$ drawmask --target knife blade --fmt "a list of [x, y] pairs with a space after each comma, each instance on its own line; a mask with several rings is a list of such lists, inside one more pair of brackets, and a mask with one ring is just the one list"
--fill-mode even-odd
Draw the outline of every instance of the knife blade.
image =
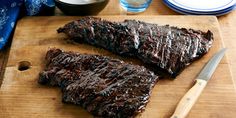
[[184, 95], [178, 104], [175, 110], [175, 111], [171, 117], [172, 118], [185, 118], [198, 98], [213, 74], [221, 60], [224, 56], [226, 49], [227, 48], [223, 48], [212, 57], [207, 63], [199, 74], [196, 78], [195, 83], [191, 89]]

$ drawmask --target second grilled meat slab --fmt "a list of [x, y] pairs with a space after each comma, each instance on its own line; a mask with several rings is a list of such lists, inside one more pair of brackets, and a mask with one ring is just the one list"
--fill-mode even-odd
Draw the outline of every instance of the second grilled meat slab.
[[63, 32], [69, 36], [71, 41], [80, 42], [85, 42], [89, 44], [104, 48], [118, 54], [125, 56], [133, 56], [138, 58], [144, 62], [148, 64], [153, 68], [163, 70], [169, 73], [172, 77], [176, 77], [185, 67], [195, 60], [207, 53], [212, 44], [213, 40], [213, 35], [211, 31], [204, 32], [197, 30], [181, 28], [173, 27], [167, 25], [165, 26], [160, 26], [156, 24], [147, 23], [139, 21], [133, 20], [126, 20], [122, 22], [112, 22], [98, 18], [90, 17], [85, 17], [75, 21], [71, 22], [67, 24], [63, 27], [58, 29], [59, 33]]
[[64, 52], [59, 49], [52, 49], [47, 52], [46, 57], [46, 66], [45, 70], [41, 72], [39, 78], [38, 82], [41, 84], [45, 84], [53, 86], [58, 86], [62, 89], [63, 97], [62, 96], [63, 102], [72, 103], [81, 106], [94, 115], [99, 117], [110, 118], [126, 118], [133, 117], [143, 110], [149, 100], [151, 92], [159, 77], [144, 67], [130, 64], [124, 62], [116, 59], [112, 59], [104, 56], [92, 55], [81, 54], [73, 52]]

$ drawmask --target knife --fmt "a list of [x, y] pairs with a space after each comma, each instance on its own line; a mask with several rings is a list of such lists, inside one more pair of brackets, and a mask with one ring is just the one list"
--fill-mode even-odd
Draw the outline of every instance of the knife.
[[226, 49], [227, 48], [223, 48], [212, 57], [205, 66], [197, 77], [195, 81], [195, 83], [191, 89], [184, 95], [178, 104], [173, 115], [172, 114], [171, 118], [185, 118], [198, 98], [205, 87], [207, 83], [210, 79], [216, 68], [219, 63], [223, 57], [225, 53]]

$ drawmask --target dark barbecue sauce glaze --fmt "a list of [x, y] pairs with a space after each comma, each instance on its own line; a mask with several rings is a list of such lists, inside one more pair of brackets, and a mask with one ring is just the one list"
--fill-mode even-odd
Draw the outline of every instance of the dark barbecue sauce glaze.
[[58, 29], [58, 32], [67, 34], [71, 38], [68, 39], [77, 42], [83, 42], [103, 48], [120, 55], [125, 56], [132, 56], [138, 58], [148, 65], [150, 66], [146, 66], [154, 71], [159, 70], [167, 72], [171, 77], [175, 77], [188, 65], [195, 60], [207, 53], [209, 49], [212, 45], [213, 39], [213, 35], [211, 31], [204, 32], [199, 30], [188, 29], [182, 28], [173, 27], [168, 25], [160, 26], [156, 24], [146, 23], [141, 21], [131, 20], [126, 20], [122, 22], [112, 22], [98, 18], [92, 17], [85, 17], [75, 21], [71, 22], [67, 24], [63, 27]]
[[59, 49], [52, 49], [47, 52], [46, 57], [46, 66], [45, 70], [40, 73], [38, 83], [43, 84], [54, 86], [59, 86], [62, 91], [62, 101], [66, 103], [72, 103], [81, 106], [96, 117], [111, 118], [129, 118], [134, 117], [144, 109], [149, 100], [151, 92], [154, 86], [159, 79], [159, 76], [156, 75], [151, 71], [142, 66], [134, 65], [126, 63], [120, 60], [114, 59], [109, 58], [104, 56], [92, 55], [81, 54], [73, 52], [64, 52]]

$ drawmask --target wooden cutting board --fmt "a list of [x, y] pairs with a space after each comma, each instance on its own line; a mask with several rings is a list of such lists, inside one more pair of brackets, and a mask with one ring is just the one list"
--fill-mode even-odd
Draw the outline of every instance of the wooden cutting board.
[[[134, 59], [126, 58], [122, 58], [109, 52], [108, 51], [84, 44], [71, 44], [62, 39], [66, 38], [66, 36], [62, 34], [57, 34], [56, 29], [68, 22], [80, 18], [78, 17], [26, 17], [19, 21], [16, 28], [10, 54], [2, 84], [0, 90], [0, 118], [9, 117], [27, 117], [31, 118], [40, 117], [64, 117], [68, 118], [72, 117], [77, 118], [83, 118], [92, 117], [89, 113], [82, 109], [81, 107], [69, 104], [65, 104], [61, 102], [61, 93], [59, 88], [40, 85], [37, 82], [38, 78], [38, 74], [44, 67], [44, 57], [47, 50], [54, 47], [83, 53], [95, 54], [111, 56], [115, 58], [119, 58], [132, 63], [139, 64], [141, 63]], [[114, 21], [121, 21], [125, 19], [136, 19], [152, 23], [156, 23], [162, 25], [169, 24], [175, 26], [197, 29], [205, 31], [210, 30], [214, 33], [215, 40], [212, 48], [205, 56], [188, 67], [174, 80], [169, 80], [167, 79], [159, 81], [156, 85], [151, 96], [151, 98], [144, 112], [138, 115], [138, 117], [147, 118], [168, 118], [174, 111], [177, 104], [181, 98], [193, 84], [193, 81], [202, 68], [212, 55], [219, 50], [223, 46], [218, 23], [216, 17], [210, 16], [103, 16], [102, 18]], [[236, 96], [231, 75], [226, 57], [224, 57], [199, 99], [192, 109], [188, 116], [190, 118], [232, 118], [236, 116]]]

